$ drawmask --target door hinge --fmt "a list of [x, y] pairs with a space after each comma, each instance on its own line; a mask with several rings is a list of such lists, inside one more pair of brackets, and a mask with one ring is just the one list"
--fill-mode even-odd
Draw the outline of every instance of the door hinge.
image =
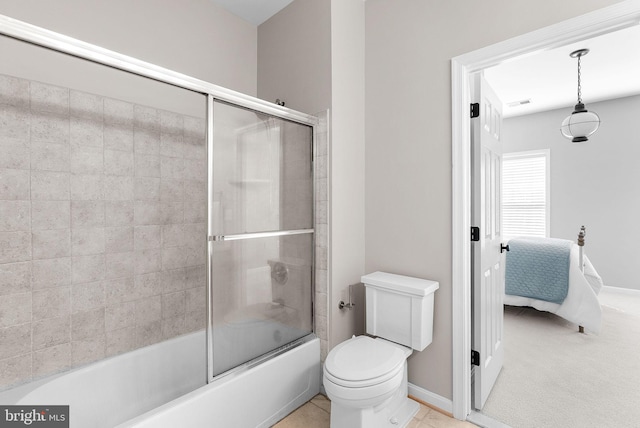
[[480, 113], [480, 104], [478, 103], [471, 103], [470, 106], [470, 117], [473, 118], [479, 117]]
[[476, 242], [480, 240], [480, 231], [479, 227], [472, 226], [471, 229], [471, 240], [472, 242]]
[[471, 353], [471, 361], [472, 365], [479, 366], [480, 364], [480, 355], [478, 351], [472, 350]]

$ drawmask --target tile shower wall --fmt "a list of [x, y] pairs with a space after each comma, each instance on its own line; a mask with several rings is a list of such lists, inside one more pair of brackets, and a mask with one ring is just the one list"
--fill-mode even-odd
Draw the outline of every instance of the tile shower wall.
[[205, 278], [206, 157], [204, 120], [33, 81], [0, 75], [0, 389], [55, 373], [206, 327]]
[[328, 177], [329, 165], [328, 161], [329, 133], [328, 111], [316, 114], [319, 119], [316, 135], [315, 178], [315, 294], [314, 304], [315, 308], [314, 314], [316, 333], [321, 342], [321, 360], [324, 361], [328, 353], [328, 307], [329, 267], [328, 262], [329, 240], [329, 204]]

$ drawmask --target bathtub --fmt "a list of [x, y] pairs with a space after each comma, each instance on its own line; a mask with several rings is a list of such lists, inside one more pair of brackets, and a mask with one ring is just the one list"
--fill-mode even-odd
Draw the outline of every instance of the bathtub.
[[70, 428], [178, 427], [268, 427], [319, 393], [320, 373], [320, 341], [311, 335], [298, 345], [265, 362], [206, 384], [205, 332], [196, 332], [101, 361], [87, 366], [29, 383], [0, 393], [0, 405], [70, 405]]

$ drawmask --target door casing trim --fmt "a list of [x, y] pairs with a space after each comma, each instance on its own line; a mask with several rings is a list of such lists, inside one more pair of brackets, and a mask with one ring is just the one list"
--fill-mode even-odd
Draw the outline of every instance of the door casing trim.
[[470, 159], [470, 130], [469, 106], [471, 99], [469, 79], [471, 74], [520, 56], [558, 47], [640, 24], [640, 0], [627, 0], [620, 3], [592, 12], [456, 57], [451, 60], [452, 100], [452, 293], [453, 417], [465, 421], [471, 410], [471, 290], [470, 220], [471, 200]]

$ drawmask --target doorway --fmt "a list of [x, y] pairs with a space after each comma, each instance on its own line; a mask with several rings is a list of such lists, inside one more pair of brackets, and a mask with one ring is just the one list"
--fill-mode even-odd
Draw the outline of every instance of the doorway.
[[471, 411], [471, 295], [470, 289], [471, 273], [470, 240], [469, 241], [471, 200], [470, 173], [470, 119], [468, 114], [471, 94], [469, 80], [471, 74], [513, 58], [542, 50], [561, 46], [635, 25], [640, 18], [640, 2], [630, 0], [548, 27], [452, 59], [452, 134], [453, 144], [452, 151], [453, 171], [452, 175], [453, 193], [453, 288], [452, 293], [453, 309], [453, 415], [458, 419], [466, 420]]

